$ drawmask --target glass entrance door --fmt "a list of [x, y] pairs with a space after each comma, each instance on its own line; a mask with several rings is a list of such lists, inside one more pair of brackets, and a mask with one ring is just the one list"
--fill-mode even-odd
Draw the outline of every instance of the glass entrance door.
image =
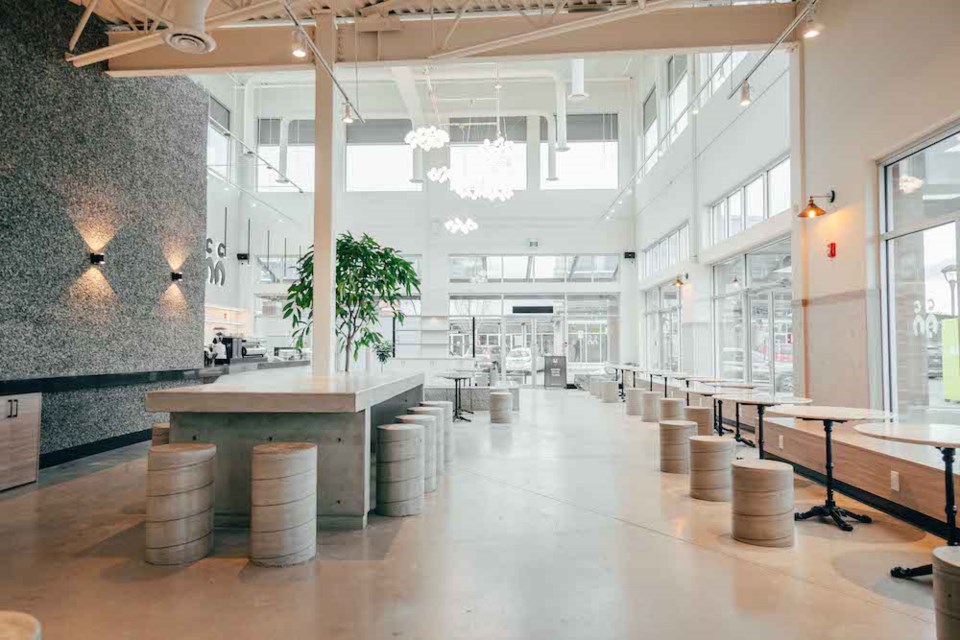
[[772, 289], [749, 293], [750, 322], [749, 337], [750, 348], [747, 358], [749, 376], [748, 380], [762, 388], [780, 393], [793, 393], [792, 318], [791, 292], [781, 289]]
[[506, 352], [504, 371], [507, 380], [518, 384], [536, 386], [544, 384], [544, 355], [556, 355], [558, 347], [562, 344], [562, 316], [539, 316], [523, 317], [511, 316], [506, 318], [504, 324], [504, 340]]

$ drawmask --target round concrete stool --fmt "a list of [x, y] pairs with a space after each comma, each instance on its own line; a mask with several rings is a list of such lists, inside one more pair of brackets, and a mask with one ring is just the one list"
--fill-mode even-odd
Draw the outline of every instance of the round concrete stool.
[[446, 458], [445, 453], [446, 441], [449, 437], [452, 441], [452, 434], [446, 426], [446, 416], [445, 411], [442, 407], [422, 406], [411, 407], [407, 410], [414, 415], [426, 415], [434, 417], [437, 421], [436, 442], [436, 472], [438, 476], [443, 475], [445, 471], [446, 463]]
[[960, 638], [960, 547], [954, 546], [943, 546], [933, 550], [933, 580], [936, 615], [936, 637], [940, 640]]
[[735, 454], [735, 441], [731, 439], [707, 435], [697, 435], [690, 438], [690, 496], [695, 499], [718, 502], [731, 501], [732, 477], [731, 465]]
[[646, 422], [655, 422], [659, 421], [659, 404], [660, 394], [655, 391], [641, 391], [641, 419]]
[[512, 422], [512, 408], [513, 396], [511, 392], [507, 391], [490, 391], [490, 422], [494, 424], [507, 424]]
[[759, 546], [776, 547], [788, 547], [794, 544], [794, 516], [793, 471], [791, 466], [785, 463], [767, 460], [734, 460], [732, 464], [733, 496], [732, 505], [732, 537], [739, 541]]
[[696, 423], [684, 420], [660, 420], [660, 472], [685, 474], [690, 472], [690, 449], [689, 440], [695, 433]]
[[145, 559], [149, 564], [174, 565], [191, 563], [209, 554], [213, 546], [214, 482], [215, 445], [202, 443], [175, 443], [151, 447], [148, 456], [145, 537]]
[[4, 640], [40, 640], [42, 636], [41, 626], [38, 620], [32, 616], [26, 613], [6, 610], [7, 611], [0, 611], [0, 637]]
[[684, 407], [684, 418], [697, 423], [697, 434], [701, 436], [709, 436], [715, 432], [713, 422], [713, 412], [711, 407], [689, 406]]
[[169, 423], [157, 423], [152, 425], [151, 434], [151, 445], [154, 446], [169, 444], [170, 440], [170, 427]]
[[625, 389], [626, 403], [626, 415], [631, 416], [641, 416], [643, 412], [642, 408], [643, 393], [645, 393], [642, 389], [631, 387]]
[[250, 556], [253, 563], [260, 566], [277, 567], [291, 566], [311, 560], [316, 555], [317, 479], [318, 450], [316, 444], [293, 442], [272, 442], [253, 446], [251, 462], [251, 503]]
[[433, 407], [440, 407], [444, 409], [445, 413], [443, 450], [444, 462], [448, 464], [453, 462], [455, 455], [455, 446], [456, 442], [453, 435], [453, 425], [454, 403], [451, 401], [422, 401], [420, 406]]
[[659, 420], [682, 420], [684, 414], [683, 410], [684, 400], [680, 398], [659, 398]]
[[407, 516], [421, 513], [423, 504], [424, 484], [424, 428], [422, 424], [392, 424], [378, 426], [377, 512], [385, 516]]
[[615, 403], [619, 401], [619, 383], [616, 381], [607, 380], [607, 381], [602, 382], [601, 391], [601, 398], [603, 403]]
[[396, 416], [396, 423], [419, 424], [424, 427], [424, 489], [426, 493], [431, 493], [437, 490], [437, 456], [436, 437], [438, 426], [435, 416], [413, 414], [413, 415]]
[[601, 398], [601, 384], [605, 379], [603, 376], [596, 375], [589, 377], [589, 391], [590, 395], [597, 398]]

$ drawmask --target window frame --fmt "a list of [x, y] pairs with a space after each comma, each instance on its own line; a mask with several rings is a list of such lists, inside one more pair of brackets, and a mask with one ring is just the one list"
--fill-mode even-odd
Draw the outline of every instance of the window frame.
[[[786, 162], [791, 162], [791, 155], [787, 154], [777, 156], [776, 160], [763, 166], [761, 170], [752, 174], [745, 180], [740, 182], [732, 189], [724, 193], [706, 206], [706, 221], [711, 230], [705, 236], [711, 238], [711, 243], [704, 247], [715, 246], [732, 238], [741, 233], [774, 217], [791, 211], [793, 207], [793, 196], [792, 189], [789, 197], [790, 203], [787, 209], [773, 214], [770, 210], [770, 200], [769, 177], [771, 171]], [[747, 226], [747, 187], [757, 182], [761, 180], [763, 214], [761, 220]], [[729, 232], [729, 216], [728, 199], [738, 193], [740, 194], [741, 212], [741, 229], [732, 235]], [[720, 206], [724, 206], [723, 221], [724, 234], [719, 238], [717, 231], [716, 209]]]

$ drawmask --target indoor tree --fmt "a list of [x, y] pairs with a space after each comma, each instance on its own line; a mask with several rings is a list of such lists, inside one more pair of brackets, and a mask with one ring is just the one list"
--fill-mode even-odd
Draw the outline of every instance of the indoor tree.
[[[340, 347], [345, 353], [345, 370], [350, 371], [350, 361], [358, 359], [361, 347], [375, 347], [384, 342], [384, 338], [377, 330], [381, 309], [387, 308], [401, 325], [405, 318], [400, 308], [400, 299], [419, 292], [420, 280], [413, 265], [392, 248], [382, 246], [366, 233], [358, 239], [348, 232], [338, 236], [336, 250], [336, 314], [335, 329]], [[313, 317], [313, 246], [298, 260], [298, 278], [288, 289], [287, 301], [284, 306], [284, 318], [291, 319], [296, 346], [302, 349], [304, 340], [311, 330]]]

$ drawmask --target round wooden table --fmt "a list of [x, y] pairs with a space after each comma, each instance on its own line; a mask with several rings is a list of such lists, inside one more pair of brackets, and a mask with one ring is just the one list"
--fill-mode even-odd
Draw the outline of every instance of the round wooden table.
[[[855, 430], [864, 435], [883, 440], [936, 447], [941, 453], [944, 465], [945, 509], [947, 528], [947, 545], [952, 546], [960, 545], [957, 532], [956, 521], [957, 508], [955, 499], [953, 467], [956, 449], [960, 446], [960, 425], [933, 423], [928, 424], [914, 423], [887, 422], [885, 423], [868, 423], [855, 426]], [[910, 578], [932, 574], [932, 564], [911, 568], [897, 567], [891, 568], [891, 575], [896, 578]]]
[[[726, 401], [735, 403], [736, 407], [735, 413], [736, 420], [734, 440], [750, 447], [757, 447], [759, 459], [764, 459], [763, 440], [763, 424], [764, 414], [767, 407], [786, 404], [793, 405], [800, 405], [811, 404], [812, 400], [810, 398], [778, 396], [766, 393], [743, 393], [739, 394], [725, 394], [716, 396], [717, 401]], [[741, 405], [755, 406], [757, 410], [758, 420], [755, 442], [742, 437], [741, 433], [740, 410]]]
[[861, 523], [873, 522], [869, 516], [858, 514], [837, 506], [834, 500], [833, 475], [832, 432], [834, 423], [841, 423], [849, 421], [882, 420], [890, 419], [891, 415], [885, 411], [847, 407], [838, 407], [814, 405], [801, 406], [797, 405], [777, 405], [769, 408], [769, 414], [823, 422], [825, 436], [826, 478], [827, 496], [824, 504], [816, 506], [806, 512], [795, 514], [795, 520], [805, 520], [815, 516], [825, 521], [831, 520], [843, 531], [852, 531], [853, 527], [843, 518], [850, 518]]
[[[733, 432], [729, 429], [723, 427], [723, 401], [718, 398], [722, 393], [716, 392], [713, 398], [713, 404], [714, 408], [717, 434], [721, 436], [725, 433]], [[727, 381], [721, 380], [716, 382], [706, 383], [702, 383], [717, 389], [729, 389], [751, 391], [756, 388], [756, 385], [749, 383], [734, 381]]]

